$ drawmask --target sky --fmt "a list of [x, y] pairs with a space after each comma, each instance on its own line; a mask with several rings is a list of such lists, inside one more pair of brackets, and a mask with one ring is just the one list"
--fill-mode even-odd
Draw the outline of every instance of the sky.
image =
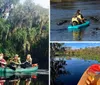
[[[49, 8], [49, 5], [50, 1], [48, 0], [33, 0], [33, 1], [37, 6], [37, 4], [43, 7], [44, 8]], [[20, 0], [21, 4], [22, 3], [26, 0]]]
[[88, 47], [93, 47], [100, 46], [100, 43], [66, 43], [62, 46], [65, 47], [72, 47], [72, 49], [76, 49]]

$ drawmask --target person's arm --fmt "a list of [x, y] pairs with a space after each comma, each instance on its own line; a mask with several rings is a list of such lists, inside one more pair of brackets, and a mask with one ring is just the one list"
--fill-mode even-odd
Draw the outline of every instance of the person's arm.
[[82, 22], [86, 21], [85, 20], [82, 14], [80, 14], [82, 19]]
[[20, 58], [18, 58], [18, 64], [21, 64]]
[[6, 65], [8, 63], [4, 60], [0, 60], [0, 63], [4, 65]]
[[32, 64], [32, 57], [30, 60], [30, 64]]
[[80, 14], [82, 19], [83, 18], [84, 18], [82, 14]]

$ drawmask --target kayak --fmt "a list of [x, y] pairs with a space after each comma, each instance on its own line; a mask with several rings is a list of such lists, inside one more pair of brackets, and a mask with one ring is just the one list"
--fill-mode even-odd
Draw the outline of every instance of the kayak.
[[11, 69], [8, 67], [3, 67], [5, 68], [0, 67], [0, 72], [2, 73], [6, 72], [4, 73], [25, 73], [36, 72], [38, 69], [38, 65], [36, 64], [32, 64], [32, 67], [24, 68], [16, 68], [16, 70]]
[[84, 73], [79, 81], [77, 85], [100, 85], [100, 64], [94, 64], [90, 66]]
[[68, 26], [68, 31], [70, 32], [75, 31], [79, 31], [80, 29], [84, 29], [90, 25], [90, 23], [91, 22], [87, 21], [85, 23], [78, 25], [73, 26], [71, 25]]

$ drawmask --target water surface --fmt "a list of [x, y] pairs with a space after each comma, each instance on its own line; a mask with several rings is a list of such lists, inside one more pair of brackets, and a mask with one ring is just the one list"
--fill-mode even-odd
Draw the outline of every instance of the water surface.
[[33, 73], [29, 73], [25, 74], [21, 73], [14, 73], [16, 74], [8, 73], [10, 74], [6, 73], [0, 73], [0, 85], [48, 85], [48, 80], [49, 82], [48, 77], [48, 71], [43, 69], [41, 70], [40, 68], [37, 72]]
[[66, 64], [67, 64], [65, 67], [66, 71], [70, 72], [68, 73], [70, 74], [62, 74], [57, 77], [55, 81], [56, 81], [56, 85], [77, 85], [77, 84], [85, 70], [90, 66], [93, 64], [99, 63], [97, 61], [93, 60], [87, 60], [75, 58], [70, 58], [72, 59], [66, 60]]

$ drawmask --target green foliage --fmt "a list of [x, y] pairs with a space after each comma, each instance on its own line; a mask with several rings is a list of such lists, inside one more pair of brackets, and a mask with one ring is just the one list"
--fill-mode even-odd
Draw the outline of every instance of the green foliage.
[[100, 61], [100, 47], [87, 47], [89, 48], [80, 49], [72, 50], [72, 49], [68, 51], [65, 52], [68, 53], [69, 56], [76, 56], [76, 57], [85, 59], [94, 60]]
[[[45, 9], [37, 5], [36, 6], [32, 0], [26, 0], [24, 4], [20, 4], [18, 1], [20, 0], [8, 0], [11, 1], [13, 3], [15, 7], [14, 8], [10, 13], [10, 16], [9, 16], [7, 21], [6, 21], [2, 19], [0, 19], [0, 52], [2, 52], [6, 55], [12, 57], [17, 53], [18, 54], [23, 58], [21, 59], [26, 59], [22, 57], [25, 56], [26, 56], [27, 53], [31, 53], [33, 55], [38, 55], [38, 51], [42, 54], [41, 56], [49, 57], [48, 56], [48, 35], [49, 25], [48, 18], [49, 20], [48, 13], [48, 9]], [[5, 0], [0, 0], [0, 6], [3, 6], [7, 1]], [[43, 30], [43, 29], [44, 25], [46, 29]], [[34, 49], [36, 50], [34, 54]], [[39, 48], [40, 50], [40, 51], [38, 50]]]
[[62, 51], [62, 47], [63, 43], [51, 43], [50, 46], [50, 51], [51, 57], [53, 57], [57, 54], [58, 55], [62, 54], [64, 51], [63, 49]]
[[[67, 49], [67, 50], [63, 50], [63, 51], [60, 49], [55, 51], [53, 51], [55, 55], [56, 54], [56, 55], [65, 55], [66, 54], [67, 55], [67, 58], [69, 56], [69, 57], [77, 57], [78, 58], [88, 59], [88, 60], [96, 60], [100, 62], [100, 47], [98, 46], [97, 47], [87, 47], [87, 48], [84, 48], [82, 49], [81, 47], [80, 49], [74, 49], [75, 50], [71, 49], [71, 47], [69, 47], [70, 49]], [[55, 47], [58, 47], [56, 45], [54, 45], [55, 43], [53, 43], [51, 44], [51, 47], [53, 46], [53, 49], [51, 48], [51, 52]], [[59, 43], [58, 44], [59, 44]], [[53, 45], [52, 44], [53, 44]], [[54, 45], [54, 46], [53, 45]]]
[[18, 0], [0, 0], [0, 8], [6, 5], [6, 4], [11, 3], [15, 5], [16, 4], [20, 1]]

